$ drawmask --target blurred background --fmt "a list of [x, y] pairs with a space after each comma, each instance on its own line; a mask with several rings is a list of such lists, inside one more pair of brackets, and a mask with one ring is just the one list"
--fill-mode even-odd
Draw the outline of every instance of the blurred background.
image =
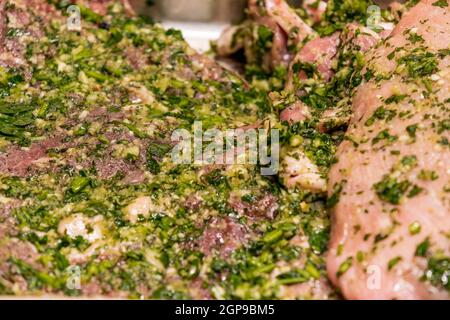
[[200, 51], [205, 51], [209, 49], [209, 42], [218, 38], [224, 28], [231, 23], [239, 22], [243, 18], [247, 0], [129, 0], [138, 13], [151, 16], [161, 23], [167, 28], [173, 28], [181, 30], [185, 38], [191, 46]]
[[[133, 6], [141, 13], [148, 13], [150, 11], [154, 17], [158, 17], [159, 19], [181, 21], [204, 22], [214, 22], [218, 21], [229, 22], [235, 22], [240, 20], [243, 16], [244, 9], [245, 9], [247, 0], [130, 0]], [[293, 3], [301, 1], [299, 0], [292, 0]]]
[[[231, 23], [237, 23], [243, 18], [245, 9], [247, 4], [247, 0], [129, 0], [132, 5], [138, 13], [151, 16], [161, 23], [167, 28], [173, 28], [181, 30], [185, 38], [191, 46], [200, 51], [205, 51], [209, 49], [209, 41], [217, 39], [225, 27]], [[293, 6], [300, 6], [302, 0], [286, 0]], [[375, 0], [376, 3], [382, 5], [393, 1], [391, 0]]]
[[229, 22], [241, 19], [246, 5], [246, 0], [154, 0], [155, 4], [155, 7], [164, 19], [190, 21], [202, 21], [206, 22], [219, 21]]

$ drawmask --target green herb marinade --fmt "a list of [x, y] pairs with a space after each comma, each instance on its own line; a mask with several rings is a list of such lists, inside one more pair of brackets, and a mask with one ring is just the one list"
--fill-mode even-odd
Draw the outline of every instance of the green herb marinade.
[[[170, 156], [172, 132], [176, 129], [192, 130], [194, 120], [202, 121], [203, 130], [236, 128], [264, 121], [272, 122], [274, 109], [265, 91], [248, 86], [240, 77], [220, 67], [208, 57], [198, 54], [187, 45], [177, 30], [167, 30], [142, 18], [126, 17], [120, 4], [111, 5], [104, 17], [82, 7], [82, 31], [69, 31], [66, 27], [66, 2], [55, 5], [61, 13], [49, 23], [39, 41], [30, 41], [25, 31], [9, 27], [7, 34], [10, 39], [21, 43], [26, 49], [25, 66], [0, 67], [0, 157], [3, 162], [0, 166], [0, 294], [62, 294], [72, 296], [114, 296], [130, 298], [257, 298], [330, 298], [336, 295], [326, 281], [323, 255], [328, 240], [329, 224], [324, 195], [299, 190], [286, 192], [275, 176], [263, 177], [256, 165], [201, 166], [172, 163]], [[311, 143], [308, 152], [319, 155], [324, 166], [328, 166], [335, 141], [311, 129], [297, 127], [295, 131]], [[31, 11], [7, 1], [6, 10], [23, 10], [35, 21], [40, 21]], [[261, 36], [269, 42], [271, 35], [260, 29]], [[75, 277], [79, 276], [80, 286], [71, 286]], [[26, 169], [22, 164], [31, 158]], [[289, 140], [291, 132], [282, 137]], [[10, 161], [17, 161], [12, 169]]]

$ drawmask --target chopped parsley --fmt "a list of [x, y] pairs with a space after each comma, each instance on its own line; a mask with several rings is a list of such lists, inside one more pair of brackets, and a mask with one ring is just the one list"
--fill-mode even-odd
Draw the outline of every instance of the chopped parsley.
[[419, 244], [416, 248], [415, 255], [421, 257], [425, 257], [428, 251], [430, 244], [429, 238], [426, 238], [424, 241]]
[[390, 177], [389, 175], [385, 175], [382, 180], [374, 185], [375, 192], [381, 200], [385, 201], [391, 204], [398, 205], [402, 197], [407, 191], [410, 188], [411, 184], [408, 180], [404, 180], [400, 181], [396, 178]]
[[428, 264], [426, 272], [424, 278], [432, 283], [433, 285], [442, 287], [448, 291], [450, 291], [450, 258], [446, 257], [433, 257], [428, 260]]
[[389, 259], [388, 266], [388, 271], [392, 270], [402, 259], [403, 258], [399, 256], [394, 258], [390, 260]]
[[345, 180], [340, 183], [336, 183], [333, 187], [333, 191], [332, 195], [328, 198], [327, 203], [327, 208], [331, 209], [332, 208], [339, 202], [339, 198], [344, 186], [346, 182], [346, 180]]
[[435, 54], [427, 51], [421, 47], [414, 49], [410, 53], [398, 59], [397, 61], [399, 65], [404, 65], [408, 72], [409, 76], [414, 77], [423, 77], [431, 74], [437, 71], [438, 63]]
[[[397, 140], [398, 138], [397, 136], [389, 134], [389, 133], [388, 129], [384, 129], [377, 134], [377, 136], [372, 139], [372, 144], [374, 145], [381, 141], [385, 140], [389, 143], [391, 143]], [[384, 117], [384, 112], [383, 115]]]
[[416, 133], [418, 126], [417, 124], [412, 124], [414, 125], [410, 125], [406, 127], [406, 130], [408, 134], [411, 138], [415, 138], [416, 137]]
[[448, 7], [448, 1], [446, 0], [439, 0], [431, 4], [434, 6], [440, 7], [443, 8]]
[[341, 277], [344, 274], [351, 268], [353, 261], [353, 257], [349, 257], [343, 262], [342, 262], [338, 269], [337, 274], [336, 272], [337, 277]]
[[419, 35], [416, 33], [410, 33], [409, 38], [408, 36], [408, 40], [414, 44], [420, 42], [424, 42], [424, 41], [423, 37]]
[[438, 179], [439, 177], [439, 175], [433, 170], [426, 170], [422, 169], [419, 173], [418, 178], [425, 181], [433, 181]]
[[366, 120], [365, 124], [366, 126], [370, 126], [374, 124], [376, 120], [384, 120], [389, 121], [393, 119], [396, 115], [397, 111], [386, 108], [382, 106], [377, 108], [371, 116], [371, 117]]

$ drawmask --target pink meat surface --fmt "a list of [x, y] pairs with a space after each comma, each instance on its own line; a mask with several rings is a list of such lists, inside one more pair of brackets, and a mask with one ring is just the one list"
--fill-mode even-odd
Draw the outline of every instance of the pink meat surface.
[[249, 0], [249, 11], [255, 15], [255, 12], [261, 11], [261, 5], [262, 3], [263, 10], [266, 11], [263, 15], [266, 14], [271, 18], [288, 34], [296, 33], [296, 39], [299, 43], [304, 40], [309, 36], [315, 35], [315, 31], [300, 18], [295, 12], [287, 3], [285, 0], [266, 0], [259, 2], [255, 0]]
[[[264, 70], [272, 70], [279, 66], [288, 67], [289, 64], [293, 57], [290, 47], [300, 45], [309, 39], [317, 36], [316, 32], [304, 21], [300, 17], [284, 0], [248, 0], [248, 19], [241, 24], [228, 27], [222, 33], [217, 42], [217, 52], [218, 56], [223, 57], [230, 56], [242, 49], [244, 50], [247, 63], [261, 63]], [[255, 52], [255, 46], [259, 46], [253, 42], [258, 38], [257, 29], [263, 26], [270, 30], [272, 34], [270, 49], [263, 54], [262, 61], [258, 61], [259, 52]]]
[[239, 223], [232, 218], [218, 219], [213, 219], [205, 229], [203, 234], [198, 243], [199, 248], [202, 253], [208, 256], [214, 251], [219, 252], [221, 257], [227, 257], [236, 249], [247, 242], [249, 237], [249, 233], [245, 226]]
[[359, 25], [354, 23], [350, 23], [352, 24], [347, 25], [348, 32], [347, 36], [353, 44], [358, 46], [362, 52], [368, 51], [371, 48], [380, 40], [380, 36], [375, 32], [368, 28]]
[[434, 6], [435, 0], [423, 0], [405, 15], [385, 42], [377, 48], [368, 52], [366, 72], [372, 71], [373, 78], [360, 86], [353, 101], [353, 116], [345, 140], [340, 146], [337, 153], [338, 163], [332, 167], [329, 177], [329, 197], [335, 201], [332, 211], [332, 232], [327, 261], [328, 274], [332, 282], [339, 287], [346, 298], [353, 299], [449, 299], [449, 294], [442, 289], [450, 270], [445, 271], [440, 284], [431, 285], [426, 278], [431, 275], [427, 265], [430, 258], [450, 256], [450, 201], [449, 190], [450, 156], [448, 123], [449, 119], [450, 57], [448, 52], [450, 41], [450, 11], [448, 6]]
[[280, 65], [288, 66], [291, 56], [288, 51], [287, 35], [285, 31], [279, 26], [273, 18], [266, 16], [264, 16], [257, 19], [258, 23], [265, 26], [270, 29], [273, 33], [272, 48], [271, 46], [270, 54], [266, 55], [264, 59], [264, 64], [271, 66], [272, 69]]
[[[332, 77], [334, 73], [332, 69], [333, 59], [337, 53], [338, 47], [340, 41], [338, 32], [330, 36], [319, 38], [312, 40], [306, 44], [292, 62], [292, 67], [297, 63], [309, 63], [317, 66], [317, 70], [327, 82]], [[307, 77], [302, 70], [299, 75], [299, 79], [306, 79]], [[291, 67], [289, 79], [292, 79], [293, 71]]]
[[310, 118], [311, 116], [309, 109], [305, 104], [300, 101], [296, 101], [295, 103], [290, 106], [285, 108], [280, 114], [280, 120], [282, 121], [286, 121], [290, 124], [296, 123]]
[[44, 158], [47, 157], [47, 151], [61, 144], [60, 140], [56, 138], [51, 138], [46, 140], [32, 144], [29, 148], [20, 148], [16, 146], [10, 147], [4, 154], [0, 155], [0, 173], [7, 173], [19, 176], [25, 176], [29, 175], [35, 163]]
[[302, 2], [302, 6], [306, 11], [308, 15], [312, 20], [315, 23], [319, 22], [322, 20], [326, 10], [327, 4], [327, 3], [328, 2], [319, 0], [320, 1], [314, 0], [305, 0]]

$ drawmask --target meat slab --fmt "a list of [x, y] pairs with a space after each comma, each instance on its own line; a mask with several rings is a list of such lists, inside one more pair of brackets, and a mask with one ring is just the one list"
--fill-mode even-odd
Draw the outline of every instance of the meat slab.
[[329, 177], [329, 205], [332, 209], [332, 232], [327, 261], [328, 274], [333, 283], [341, 288], [344, 297], [352, 299], [448, 299], [448, 285], [450, 242], [450, 204], [449, 187], [450, 159], [449, 138], [450, 58], [449, 54], [450, 34], [450, 13], [448, 1], [423, 0], [405, 15], [385, 42], [368, 53], [365, 74], [366, 82], [360, 86], [353, 101], [353, 116], [344, 142], [340, 145], [337, 155], [338, 163], [332, 167]]

